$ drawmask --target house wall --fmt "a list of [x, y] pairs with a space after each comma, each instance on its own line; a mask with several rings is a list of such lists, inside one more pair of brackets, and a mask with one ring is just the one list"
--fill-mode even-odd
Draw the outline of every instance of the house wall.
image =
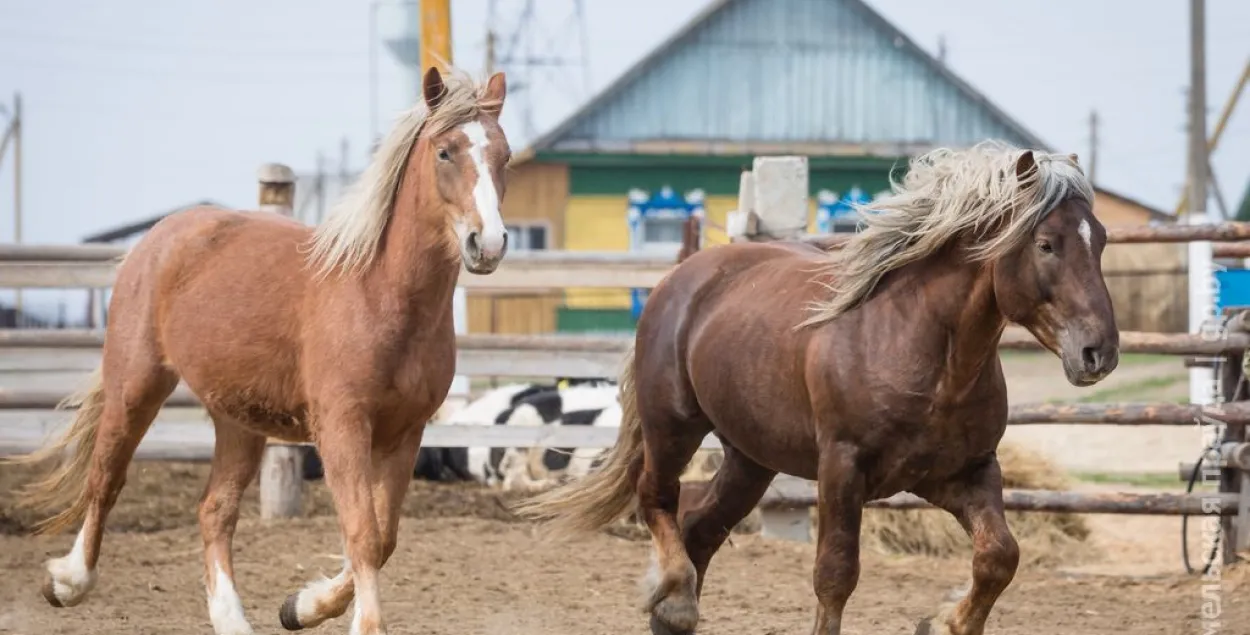
[[[560, 163], [528, 162], [508, 169], [502, 214], [507, 224], [541, 224], [547, 228], [549, 249], [564, 249], [565, 215], [569, 193], [567, 165]], [[491, 333], [522, 334], [554, 332], [556, 328], [556, 311], [565, 302], [563, 289], [536, 293], [512, 293], [506, 296], [472, 291], [468, 293], [468, 332], [473, 333]]]

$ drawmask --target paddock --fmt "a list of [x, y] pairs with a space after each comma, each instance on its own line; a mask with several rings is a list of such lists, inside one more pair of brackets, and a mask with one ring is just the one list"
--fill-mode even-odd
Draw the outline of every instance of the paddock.
[[[1250, 623], [1250, 574], [1237, 556], [1250, 538], [1250, 488], [1246, 482], [1245, 424], [1250, 423], [1250, 402], [1240, 401], [1205, 407], [1146, 398], [1124, 402], [1048, 403], [1066, 396], [1058, 363], [1022, 330], [1009, 330], [1002, 343], [1009, 381], [1017, 381], [1009, 430], [1081, 423], [1130, 434], [1137, 426], [1188, 428], [1194, 442], [1181, 451], [1193, 461], [1201, 449], [1196, 419], [1218, 421], [1226, 433], [1211, 487], [1189, 494], [1175, 469], [1169, 483], [1081, 482], [1069, 492], [1008, 492], [1016, 508], [1080, 512], [1093, 527], [1087, 550], [1057, 564], [1025, 566], [998, 605], [989, 624], [989, 632], [1090, 634], [1130, 628], [1132, 633], [1192, 632], [1203, 603], [1203, 578], [1183, 572], [1179, 560], [1181, 514], [1190, 514], [1189, 556], [1200, 568], [1215, 524], [1228, 536], [1215, 560], [1222, 582], [1222, 618], [1227, 625]], [[636, 585], [651, 548], [642, 530], [621, 530], [590, 537], [569, 548], [536, 539], [532, 527], [513, 518], [505, 504], [513, 496], [474, 484], [412, 483], [397, 553], [380, 578], [392, 633], [613, 633], [641, 631], [646, 619], [634, 609]], [[0, 465], [0, 565], [8, 574], [0, 582], [0, 633], [207, 632], [195, 508], [206, 478], [213, 433], [194, 396], [183, 388], [171, 400], [141, 447], [105, 538], [101, 580], [93, 598], [74, 610], [52, 610], [37, 594], [46, 556], [66, 550], [71, 536], [27, 537], [30, 519], [12, 511], [11, 490], [29, 476], [18, 468]], [[811, 621], [810, 483], [780, 478], [762, 507], [765, 519], [762, 531], [737, 535], [712, 564], [700, 633], [807, 632]], [[236, 543], [238, 583], [246, 612], [260, 630], [276, 631], [277, 606], [312, 574], [336, 571], [340, 541], [325, 486], [288, 478], [295, 468], [279, 462], [288, 446], [273, 443], [271, 460], [246, 498]], [[9, 331], [0, 333], [0, 455], [30, 450], [65, 421], [64, 414], [49, 411], [99, 359], [100, 331]], [[848, 606], [848, 633], [907, 633], [948, 591], [966, 582], [967, 559], [892, 555], [865, 551], [859, 587]], [[614, 376], [627, 340], [609, 337], [461, 336], [457, 371], [465, 375], [509, 377]], [[465, 283], [500, 290], [576, 287], [652, 287], [672, 263], [615, 254], [554, 254], [516, 256], [489, 278], [461, 277]], [[8, 246], [0, 250], [0, 287], [48, 288], [108, 287], [118, 250], [112, 248]], [[1219, 367], [1225, 399], [1240, 399], [1241, 359], [1250, 342], [1241, 312], [1229, 312], [1218, 336], [1122, 333], [1123, 352], [1174, 356], [1175, 365]], [[427, 446], [609, 447], [614, 430], [470, 428], [456, 425], [430, 425]], [[1155, 228], [1110, 234], [1113, 242], [1241, 241], [1250, 238], [1250, 225], [1230, 224], [1212, 228]], [[779, 209], [757, 209], [749, 196], [742, 204], [743, 239], [760, 239], [786, 210], [784, 197], [754, 195], [754, 200], [780, 200]], [[904, 495], [872, 506], [918, 506]], [[339, 620], [309, 632], [341, 632]], [[1137, 450], [1125, 443], [1126, 461]]]
[[[518, 635], [602, 635], [645, 632], [645, 617], [633, 609], [636, 585], [651, 549], [643, 534], [597, 535], [565, 548], [535, 539], [530, 526], [511, 520], [500, 504], [506, 497], [477, 486], [413, 482], [405, 509], [398, 552], [382, 576], [382, 595], [391, 607], [391, 632], [434, 635], [514, 633]], [[212, 632], [204, 611], [195, 505], [207, 476], [207, 465], [199, 463], [136, 461], [106, 533], [101, 581], [92, 598], [75, 609], [52, 610], [37, 593], [45, 555], [63, 551], [74, 538], [68, 535], [36, 538], [20, 535], [20, 519], [0, 517], [0, 567], [7, 572], [0, 580], [0, 632], [70, 634]], [[1202, 605], [1201, 578], [1181, 572], [1178, 556], [1179, 518], [1092, 515], [1094, 534], [1089, 551], [1059, 566], [1024, 566], [1003, 598], [987, 632], [1005, 635], [1092, 635], [1116, 631], [1147, 635], [1187, 633]], [[810, 626], [812, 544], [772, 540], [756, 535], [740, 535], [714, 560], [707, 590], [705, 634], [805, 633]], [[275, 532], [260, 519], [257, 488], [250, 489], [236, 541], [240, 595], [259, 633], [278, 633], [277, 609], [288, 592], [316, 573], [334, 574], [339, 542], [327, 490], [318, 483], [309, 485], [304, 513]], [[915, 621], [948, 590], [965, 582], [967, 560], [887, 555], [865, 551], [859, 590], [847, 610], [851, 634], [912, 633]], [[1250, 621], [1250, 576], [1244, 566], [1223, 570], [1223, 616], [1229, 625]], [[16, 475], [6, 469], [0, 475], [0, 502], [5, 499]], [[308, 632], [345, 632], [340, 619]]]

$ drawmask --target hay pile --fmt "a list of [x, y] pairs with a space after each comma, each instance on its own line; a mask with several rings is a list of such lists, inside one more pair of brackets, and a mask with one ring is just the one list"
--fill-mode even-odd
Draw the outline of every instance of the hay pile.
[[[950, 514], [935, 510], [901, 510], [865, 509], [861, 535], [861, 548], [888, 555], [908, 554], [944, 557], [971, 555], [971, 540]], [[1013, 533], [1020, 545], [1022, 566], [1050, 566], [1074, 559], [1087, 550], [1088, 527], [1081, 516], [1067, 513], [1009, 512], [1006, 517]], [[1058, 490], [1067, 490], [1070, 484], [1062, 471], [1039, 454], [1003, 443], [998, 452], [1006, 488]]]

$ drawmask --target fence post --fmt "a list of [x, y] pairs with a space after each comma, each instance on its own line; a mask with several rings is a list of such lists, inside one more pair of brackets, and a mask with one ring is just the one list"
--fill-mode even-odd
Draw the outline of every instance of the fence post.
[[811, 507], [807, 504], [797, 504], [789, 501], [798, 498], [810, 488], [810, 481], [787, 475], [778, 475], [773, 481], [763, 499], [758, 506], [760, 513], [762, 537], [799, 542], [812, 542]]
[[[304, 450], [301, 446], [270, 440], [265, 449], [260, 470], [260, 512], [262, 519], [299, 517], [302, 513], [303, 477], [303, 466]], [[259, 184], [259, 209], [264, 212], [274, 212], [289, 217], [293, 216], [295, 173], [286, 165], [275, 163], [261, 165], [257, 175]]]
[[[1244, 469], [1250, 466], [1222, 458], [1223, 466], [1220, 473], [1219, 489], [1220, 493], [1234, 493], [1239, 494], [1238, 515], [1221, 517], [1222, 541], [1222, 561], [1226, 566], [1237, 561], [1239, 553], [1250, 548], [1250, 470]], [[1244, 372], [1245, 353], [1236, 352], [1225, 354], [1221, 370], [1220, 385], [1223, 402], [1232, 402], [1240, 396], [1238, 389]], [[1246, 426], [1239, 422], [1231, 422], [1226, 424], [1222, 442], [1223, 448], [1240, 447], [1247, 439]], [[1244, 331], [1247, 327], [1246, 320], [1250, 313], [1239, 309], [1226, 309], [1227, 317], [1226, 328]]]
[[806, 156], [755, 157], [751, 172], [743, 172], [740, 183], [739, 206], [726, 226], [732, 240], [750, 240], [759, 241], [796, 239], [807, 232], [808, 220], [808, 164]]
[[274, 163], [268, 163], [260, 166], [257, 176], [259, 184], [259, 210], [272, 212], [287, 216], [293, 216], [294, 210], [294, 195], [296, 178], [292, 169], [284, 164]]

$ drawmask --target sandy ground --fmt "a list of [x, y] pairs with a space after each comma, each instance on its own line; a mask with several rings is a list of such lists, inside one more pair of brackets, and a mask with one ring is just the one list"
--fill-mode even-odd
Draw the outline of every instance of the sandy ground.
[[[565, 546], [536, 539], [532, 526], [511, 519], [498, 495], [477, 487], [414, 483], [407, 502], [398, 551], [383, 574], [383, 601], [392, 634], [587, 635], [647, 632], [645, 617], [635, 610], [636, 584], [650, 555], [647, 541], [601, 534]], [[73, 536], [32, 537], [24, 535], [31, 517], [13, 512], [10, 492], [27, 474], [0, 467], [0, 634], [211, 634], [202, 587], [201, 546], [194, 508], [207, 471], [206, 465], [137, 463], [108, 526], [99, 584], [85, 604], [69, 609], [51, 609], [39, 595], [45, 557], [65, 553]], [[1200, 578], [1185, 575], [1179, 565], [1177, 519], [1089, 517], [1096, 530], [1088, 553], [1059, 567], [1023, 569], [995, 609], [988, 633], [1004, 635], [1199, 634]], [[713, 563], [704, 601], [702, 635], [808, 633], [814, 605], [811, 584], [814, 545], [765, 540], [753, 535], [736, 535]], [[339, 541], [326, 490], [318, 482], [307, 489], [307, 518], [270, 524], [257, 519], [255, 487], [249, 492], [236, 542], [238, 584], [248, 616], [259, 633], [281, 633], [276, 612], [285, 596], [315, 576], [336, 571]], [[969, 567], [967, 560], [888, 556], [865, 552], [859, 586], [849, 606], [846, 634], [908, 634], [951, 588], [963, 583]], [[1235, 568], [1222, 571], [1222, 633], [1235, 633], [1250, 621], [1250, 569]], [[338, 619], [310, 633], [345, 633], [349, 622]]]

